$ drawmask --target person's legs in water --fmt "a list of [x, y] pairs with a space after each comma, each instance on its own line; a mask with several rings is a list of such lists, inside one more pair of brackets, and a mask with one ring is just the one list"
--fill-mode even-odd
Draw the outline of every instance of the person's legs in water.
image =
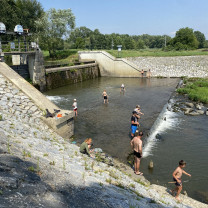
[[137, 129], [137, 126], [131, 125], [131, 134], [132, 140]]

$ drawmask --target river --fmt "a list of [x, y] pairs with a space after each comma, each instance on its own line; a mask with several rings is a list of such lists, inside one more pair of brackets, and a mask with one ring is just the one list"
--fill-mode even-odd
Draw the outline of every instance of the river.
[[[141, 170], [147, 179], [154, 183], [170, 187], [175, 186], [167, 183], [172, 180], [172, 173], [177, 166], [179, 160], [184, 159], [187, 163], [185, 170], [193, 176], [190, 180], [187, 176], [182, 176], [185, 182], [183, 190], [187, 191], [188, 195], [198, 200], [205, 202], [208, 195], [208, 180], [207, 176], [208, 166], [207, 160], [208, 152], [208, 120], [206, 116], [191, 117], [179, 112], [177, 113], [167, 111], [166, 105], [179, 80], [177, 79], [163, 79], [153, 78], [149, 79], [143, 78], [102, 78], [87, 81], [71, 85], [52, 90], [46, 92], [47, 97], [60, 107], [64, 109], [72, 109], [73, 98], [76, 98], [78, 103], [78, 116], [75, 120], [75, 137], [78, 144], [88, 137], [92, 137], [94, 146], [102, 148], [103, 151], [125, 163], [130, 152], [130, 122], [131, 114], [136, 105], [139, 104], [144, 115], [140, 120], [140, 128], [144, 133], [144, 157], [141, 163]], [[109, 104], [103, 104], [102, 92], [105, 88], [109, 96]], [[148, 169], [148, 164], [151, 159], [154, 163], [154, 169], [150, 172]], [[125, 84], [126, 92], [120, 94], [120, 87], [123, 82]], [[156, 134], [160, 134], [159, 139], [156, 139]], [[151, 128], [151, 133], [147, 138], [147, 133], [149, 133]]]

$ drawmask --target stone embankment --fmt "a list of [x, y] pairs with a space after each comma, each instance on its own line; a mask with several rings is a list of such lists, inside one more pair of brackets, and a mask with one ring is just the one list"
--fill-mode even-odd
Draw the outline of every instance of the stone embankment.
[[151, 70], [151, 74], [155, 77], [159, 76], [166, 77], [181, 77], [185, 76], [190, 77], [208, 77], [208, 56], [183, 56], [179, 57], [177, 56], [175, 57], [135, 57], [127, 58], [128, 60], [132, 62], [140, 68], [146, 71]]
[[190, 207], [204, 208], [208, 206], [182, 195], [182, 203], [176, 202], [174, 198], [167, 192], [166, 188], [155, 185], [148, 185], [142, 177], [138, 176], [137, 180], [134, 180], [114, 167], [109, 166], [79, 153], [79, 148], [57, 134], [44, 123], [41, 118], [41, 111], [32, 100], [3, 76], [0, 74], [0, 176], [0, 208], [28, 207], [67, 208], [89, 207], [100, 208], [127, 208], [140, 207], [144, 208], [173, 207], [189, 208]]

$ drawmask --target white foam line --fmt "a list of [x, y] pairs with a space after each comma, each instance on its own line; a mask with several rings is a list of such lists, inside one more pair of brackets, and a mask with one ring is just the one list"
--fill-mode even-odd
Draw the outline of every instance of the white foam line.
[[[168, 104], [166, 104], [152, 127], [150, 131], [150, 134], [143, 149], [143, 156], [144, 158], [150, 155], [152, 155], [152, 151], [153, 149], [156, 145], [158, 140], [156, 137], [157, 134], [160, 134], [166, 131], [166, 130], [174, 127], [179, 123], [178, 118], [175, 117], [176, 115], [177, 114], [168, 110], [167, 111]], [[166, 118], [166, 120], [163, 119]]]

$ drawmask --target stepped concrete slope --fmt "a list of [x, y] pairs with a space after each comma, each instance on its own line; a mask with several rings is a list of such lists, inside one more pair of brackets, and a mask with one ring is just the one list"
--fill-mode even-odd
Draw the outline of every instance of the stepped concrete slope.
[[[31, 92], [25, 90], [25, 92], [19, 90], [18, 85], [26, 86], [28, 83], [22, 84], [21, 80], [15, 81], [14, 73], [10, 75], [12, 82], [7, 78], [6, 71], [6, 66], [1, 64], [0, 67], [0, 208], [32, 207], [57, 208], [131, 208], [135, 207], [146, 208], [157, 208], [164, 207], [169, 208], [173, 207], [186, 208], [204, 208], [208, 206], [185, 196], [181, 196], [183, 203], [177, 203], [173, 197], [166, 191], [166, 188], [155, 185], [151, 185], [145, 181], [143, 177], [139, 176], [136, 181], [120, 171], [119, 169], [100, 162], [81, 154], [78, 147], [70, 143], [59, 135], [52, 129], [47, 126], [41, 118], [42, 113], [40, 107], [36, 105], [36, 101], [30, 99]], [[51, 105], [52, 108], [56, 106]]]
[[79, 54], [79, 60], [82, 61], [87, 61], [91, 60], [96, 61], [99, 65], [101, 76], [118, 77], [140, 77], [141, 75], [140, 71], [141, 71], [138, 66], [131, 62], [126, 59], [122, 58], [116, 58], [104, 51], [80, 51]]
[[[11, 83], [15, 85], [17, 89], [26, 95], [28, 99], [32, 100], [35, 104], [35, 106], [39, 108], [42, 111], [46, 109], [53, 113], [55, 108], [56, 109], [60, 109], [58, 107], [49, 100], [40, 92], [23, 78], [10, 68], [7, 64], [0, 62], [0, 73], [10, 81]], [[46, 123], [58, 133], [62, 136], [66, 138], [70, 138], [73, 134], [74, 132], [74, 128], [73, 113], [74, 112], [70, 111], [61, 110], [61, 112], [60, 112], [63, 116], [63, 117], [59, 119], [51, 118], [42, 118]], [[21, 104], [22, 109], [24, 109], [25, 102], [23, 100]], [[14, 96], [11, 91], [11, 96], [13, 95]], [[14, 98], [16, 97], [12, 97], [10, 98]]]

